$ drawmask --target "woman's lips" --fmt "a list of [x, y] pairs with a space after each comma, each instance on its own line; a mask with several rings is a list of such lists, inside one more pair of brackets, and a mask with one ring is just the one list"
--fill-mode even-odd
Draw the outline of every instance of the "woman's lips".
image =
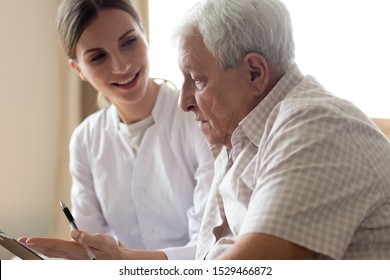
[[125, 80], [119, 82], [113, 83], [111, 84], [118, 88], [125, 90], [131, 89], [131, 88], [135, 87], [138, 81], [139, 76], [140, 72], [139, 70], [133, 77], [132, 77]]

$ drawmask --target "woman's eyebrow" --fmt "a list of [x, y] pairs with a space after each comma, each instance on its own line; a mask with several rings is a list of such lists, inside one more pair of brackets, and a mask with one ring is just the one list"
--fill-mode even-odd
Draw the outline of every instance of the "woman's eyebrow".
[[[118, 42], [122, 40], [124, 38], [129, 34], [135, 31], [135, 29], [131, 29], [127, 31], [123, 34], [123, 35], [119, 37]], [[83, 56], [91, 52], [99, 51], [102, 48], [92, 48], [87, 50], [82, 54]]]
[[118, 40], [119, 41], [120, 41], [129, 34], [135, 31], [135, 29], [131, 29], [129, 30], [122, 35]]

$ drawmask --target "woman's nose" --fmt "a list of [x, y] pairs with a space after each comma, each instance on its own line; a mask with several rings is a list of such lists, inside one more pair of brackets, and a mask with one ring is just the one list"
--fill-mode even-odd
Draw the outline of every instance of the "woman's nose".
[[112, 59], [111, 67], [113, 75], [114, 74], [123, 74], [127, 73], [130, 68], [132, 64], [126, 58], [122, 56], [113, 56]]

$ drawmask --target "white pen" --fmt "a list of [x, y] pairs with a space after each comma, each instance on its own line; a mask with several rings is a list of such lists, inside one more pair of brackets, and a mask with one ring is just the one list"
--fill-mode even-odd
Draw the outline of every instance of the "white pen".
[[[66, 217], [74, 230], [77, 230], [78, 228], [72, 215], [70, 211], [67, 206], [66, 206], [62, 200], [59, 200], [60, 205]], [[96, 258], [92, 251], [88, 246], [84, 246], [88, 255], [91, 260], [96, 260]]]

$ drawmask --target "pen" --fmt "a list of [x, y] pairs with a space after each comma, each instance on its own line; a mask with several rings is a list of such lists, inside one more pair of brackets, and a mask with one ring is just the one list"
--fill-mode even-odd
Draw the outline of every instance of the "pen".
[[[60, 205], [64, 213], [70, 224], [74, 230], [77, 230], [78, 228], [72, 215], [70, 211], [63, 201], [61, 200], [59, 200]], [[90, 259], [92, 260], [96, 260], [96, 258], [92, 251], [91, 250], [88, 246], [84, 246]]]

